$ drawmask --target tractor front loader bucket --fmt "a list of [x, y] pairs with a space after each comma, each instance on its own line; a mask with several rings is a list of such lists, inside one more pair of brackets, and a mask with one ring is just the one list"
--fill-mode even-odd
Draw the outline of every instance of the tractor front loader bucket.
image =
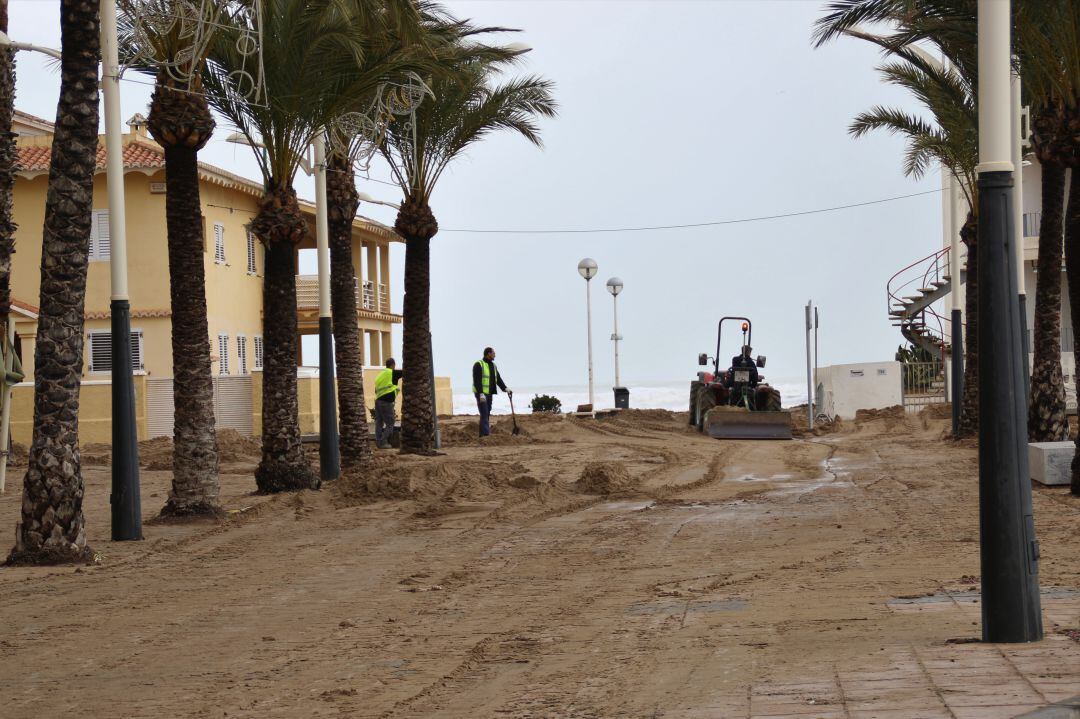
[[709, 410], [704, 421], [705, 432], [711, 437], [721, 439], [792, 439], [791, 417], [788, 411], [751, 411], [744, 408], [719, 406]]

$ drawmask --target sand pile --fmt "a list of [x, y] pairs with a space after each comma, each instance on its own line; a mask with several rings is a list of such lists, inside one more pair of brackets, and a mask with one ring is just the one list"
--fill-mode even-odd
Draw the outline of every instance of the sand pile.
[[623, 462], [591, 462], [584, 467], [579, 478], [574, 485], [578, 491], [590, 494], [613, 494], [629, 492], [638, 488], [639, 481], [631, 476]]
[[[261, 439], [243, 435], [234, 429], [228, 428], [217, 431], [219, 458], [220, 463], [257, 462], [261, 456]], [[141, 468], [151, 471], [171, 471], [173, 467], [173, 443], [170, 437], [163, 436], [139, 442], [139, 457]]]
[[349, 471], [334, 485], [344, 499], [351, 503], [363, 503], [384, 499], [412, 499], [430, 501], [483, 501], [499, 498], [511, 493], [531, 489], [538, 484], [520, 463], [477, 460], [457, 460], [445, 457], [431, 459], [391, 456], [378, 456], [367, 466]]
[[928, 405], [920, 412], [920, 416], [933, 420], [951, 419], [952, 415], [952, 403], [937, 403]]
[[444, 445], [450, 447], [472, 446], [509, 445], [529, 444], [542, 441], [531, 435], [526, 425], [530, 423], [523, 418], [518, 419], [518, 425], [521, 432], [517, 435], [512, 435], [513, 421], [508, 418], [493, 421], [491, 428], [491, 435], [481, 438], [479, 434], [479, 420], [441, 424], [439, 428], [441, 439]]
[[889, 420], [903, 420], [905, 417], [905, 411], [902, 405], [897, 405], [886, 408], [880, 409], [861, 409], [856, 411], [855, 422], [860, 423], [882, 419]]
[[643, 430], [649, 429], [666, 431], [676, 429], [681, 429], [686, 423], [685, 417], [677, 413], [662, 409], [628, 409], [619, 411], [610, 415], [601, 415], [597, 417], [599, 421], [622, 428]]
[[843, 423], [839, 416], [830, 419], [820, 416], [816, 419], [813, 430], [807, 429], [807, 405], [800, 405], [790, 410], [793, 437], [819, 436], [837, 433], [843, 430]]
[[80, 447], [80, 461], [82, 465], [91, 466], [109, 466], [111, 463], [112, 448], [110, 444], [100, 443], [89, 443]]

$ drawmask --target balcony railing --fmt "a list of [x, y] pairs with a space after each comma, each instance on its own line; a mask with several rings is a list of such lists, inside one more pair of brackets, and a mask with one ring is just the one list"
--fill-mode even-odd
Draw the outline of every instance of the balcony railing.
[[[318, 280], [318, 275], [296, 275], [296, 285], [297, 305], [298, 309], [317, 309], [319, 305]], [[359, 306], [361, 300], [360, 295], [359, 284], [357, 281], [356, 290], [356, 300]]]
[[360, 305], [362, 309], [369, 311], [375, 311], [377, 310], [375, 302], [375, 290], [374, 283], [369, 280], [363, 282], [361, 300]]
[[[390, 299], [388, 286], [384, 284], [377, 284], [370, 280], [360, 281], [356, 279], [356, 300], [358, 309], [374, 312], [390, 313]], [[296, 275], [297, 289], [297, 301], [298, 309], [318, 309], [318, 275]]]

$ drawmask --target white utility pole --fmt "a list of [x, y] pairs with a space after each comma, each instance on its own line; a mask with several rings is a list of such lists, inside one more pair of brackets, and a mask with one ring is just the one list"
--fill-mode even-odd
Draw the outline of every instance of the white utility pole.
[[578, 269], [579, 273], [586, 281], [587, 309], [588, 376], [590, 412], [595, 412], [592, 349], [591, 314], [591, 294], [590, 287], [592, 278], [597, 274], [598, 268], [597, 263], [592, 258], [585, 258], [579, 262]]

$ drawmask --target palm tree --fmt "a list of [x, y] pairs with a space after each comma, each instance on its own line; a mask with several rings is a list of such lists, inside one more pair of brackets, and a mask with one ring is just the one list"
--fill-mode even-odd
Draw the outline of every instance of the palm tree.
[[404, 194], [394, 227], [406, 242], [403, 319], [403, 408], [401, 452], [427, 454], [433, 452], [434, 432], [431, 340], [429, 311], [430, 293], [430, 242], [439, 229], [430, 205], [431, 196], [444, 170], [471, 145], [497, 130], [512, 130], [538, 146], [542, 146], [536, 119], [556, 115], [551, 82], [537, 77], [525, 77], [496, 85], [493, 81], [499, 66], [514, 59], [477, 59], [465, 51], [448, 69], [448, 73], [436, 77], [430, 85], [435, 98], [424, 102], [411, 116], [391, 122], [381, 150]]
[[43, 237], [38, 327], [36, 341], [34, 425], [15, 546], [9, 557], [8, 563], [49, 564], [84, 560], [93, 555], [86, 543], [82, 505], [84, 490], [78, 442], [79, 393], [83, 354], [83, 323], [94, 178], [98, 140], [98, 66], [100, 59], [98, 0], [62, 0], [60, 14], [62, 51], [60, 91], [50, 165]]
[[[833, 12], [816, 23], [815, 41], [818, 46], [843, 34], [872, 42], [900, 61], [888, 62], [879, 68], [886, 82], [907, 89], [934, 116], [933, 124], [897, 109], [878, 107], [859, 115], [849, 129], [857, 137], [877, 128], [905, 136], [908, 140], [904, 171], [909, 176], [920, 178], [934, 161], [940, 162], [953, 176], [964, 195], [969, 211], [959, 234], [967, 249], [965, 320], [966, 335], [964, 385], [957, 438], [974, 435], [978, 428], [978, 286], [977, 185], [976, 176], [978, 127], [975, 91], [977, 84], [977, 59], [973, 25], [962, 22], [967, 0], [943, 1], [940, 8], [932, 3], [913, 3], [906, 0], [839, 0], [828, 5]], [[948, 68], [928, 55], [912, 46], [919, 39], [931, 39], [949, 62]], [[875, 35], [859, 29], [861, 22], [892, 22], [895, 31], [889, 36]], [[923, 9], [921, 15], [913, 6]]]
[[[1032, 102], [1032, 145], [1042, 166], [1042, 217], [1039, 240], [1039, 290], [1045, 283], [1056, 296], [1049, 299], [1045, 310], [1052, 322], [1060, 323], [1060, 269], [1064, 234], [1064, 252], [1075, 343], [1080, 334], [1080, 193], [1076, 175], [1080, 162], [1080, 3], [1076, 0], [1045, 0], [1020, 5], [1016, 14], [1017, 42], [1022, 78]], [[1054, 439], [1067, 439], [1068, 429], [1065, 419], [1038, 406], [1033, 395], [1031, 423], [1037, 418], [1055, 432]], [[1047, 340], [1043, 348], [1036, 333], [1036, 374], [1039, 370], [1039, 354], [1059, 356], [1059, 347]], [[1080, 495], [1080, 454], [1079, 450], [1072, 465], [1072, 492]], [[1070, 168], [1072, 173], [1067, 210], [1064, 203], [1066, 172]], [[1061, 380], [1060, 369], [1043, 380], [1056, 389]], [[1080, 358], [1080, 343], [1074, 347], [1074, 354]]]
[[213, 401], [213, 389], [206, 303], [203, 229], [197, 155], [210, 139], [215, 123], [202, 88], [201, 75], [209, 40], [216, 26], [228, 20], [227, 4], [205, 3], [198, 7], [169, 0], [121, 0], [124, 45], [140, 70], [155, 77], [155, 87], [149, 110], [148, 127], [155, 140], [164, 148], [166, 180], [166, 222], [170, 280], [174, 409], [173, 480], [169, 498], [160, 513], [164, 516], [221, 516], [218, 452]]
[[[13, 219], [12, 196], [15, 176], [16, 152], [15, 136], [12, 132], [12, 120], [14, 112], [15, 80], [14, 50], [0, 47], [0, 331], [5, 331], [1, 336], [6, 336], [6, 325], [9, 320], [10, 306], [10, 279], [16, 226]], [[0, 0], [0, 31], [8, 33], [8, 0]]]
[[[302, 450], [298, 421], [296, 368], [297, 322], [295, 269], [296, 245], [307, 236], [307, 227], [298, 204], [292, 180], [315, 133], [330, 125], [356, 97], [372, 93], [375, 86], [412, 68], [412, 52], [378, 55], [385, 46], [384, 32], [395, 32], [417, 14], [411, 0], [265, 0], [234, 14], [229, 30], [219, 33], [212, 45], [203, 81], [211, 104], [244, 134], [254, 149], [266, 189], [250, 228], [265, 246], [264, 311], [265, 352], [263, 378], [262, 459], [255, 473], [259, 491], [272, 492], [318, 486], [318, 480]], [[257, 69], [242, 51], [243, 39], [262, 33], [262, 62]], [[256, 71], [261, 75], [261, 84], [251, 82]], [[357, 76], [358, 65], [367, 71]]]

